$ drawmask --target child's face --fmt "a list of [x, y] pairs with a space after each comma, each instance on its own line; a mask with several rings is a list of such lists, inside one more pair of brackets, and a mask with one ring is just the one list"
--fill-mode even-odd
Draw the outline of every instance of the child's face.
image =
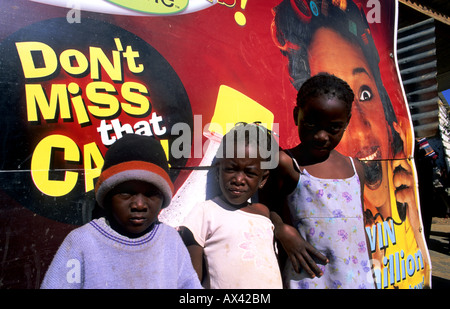
[[223, 197], [231, 204], [237, 206], [245, 204], [251, 196], [252, 197], [260, 187], [261, 189], [266, 182], [269, 171], [260, 169], [261, 158], [250, 158], [248, 147], [246, 147], [245, 154], [245, 158], [222, 158], [219, 164], [218, 171], [219, 183]]
[[155, 222], [163, 204], [163, 196], [159, 189], [152, 184], [141, 181], [134, 180], [130, 181], [127, 181], [115, 187], [112, 192], [111, 207], [112, 216], [124, 231], [130, 234], [139, 234], [143, 232]]
[[296, 107], [294, 111], [294, 115], [298, 129], [299, 137], [302, 144], [307, 148], [311, 155], [320, 158], [328, 156], [331, 151], [338, 145], [344, 133], [349, 121], [350, 116], [346, 108], [345, 102], [340, 100], [335, 97], [329, 97], [325, 95], [319, 95], [321, 96], [308, 98], [303, 108]]

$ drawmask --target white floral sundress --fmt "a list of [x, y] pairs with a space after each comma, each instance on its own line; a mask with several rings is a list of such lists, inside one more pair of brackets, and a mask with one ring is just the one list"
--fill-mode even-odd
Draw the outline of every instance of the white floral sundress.
[[370, 289], [375, 287], [372, 278], [363, 222], [363, 212], [361, 202], [361, 190], [359, 178], [354, 165], [353, 159], [351, 158], [354, 173], [352, 177], [344, 179], [322, 179], [312, 176], [305, 170], [301, 170], [293, 157], [293, 160], [300, 172], [299, 180], [296, 188], [288, 197], [288, 203], [293, 221], [302, 236], [313, 246], [329, 259], [329, 264], [319, 266], [324, 273], [322, 277], [310, 278], [306, 272], [302, 271], [298, 274], [294, 270], [289, 259], [283, 273], [284, 283], [288, 289], [324, 289], [328, 288], [335, 289], [339, 288], [346, 289]]

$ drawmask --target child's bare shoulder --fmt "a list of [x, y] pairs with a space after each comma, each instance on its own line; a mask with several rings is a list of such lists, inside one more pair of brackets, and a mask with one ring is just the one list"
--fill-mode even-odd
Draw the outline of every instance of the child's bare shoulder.
[[293, 161], [292, 157], [286, 152], [287, 151], [281, 150], [279, 154], [279, 168], [284, 174], [291, 172], [294, 168]]

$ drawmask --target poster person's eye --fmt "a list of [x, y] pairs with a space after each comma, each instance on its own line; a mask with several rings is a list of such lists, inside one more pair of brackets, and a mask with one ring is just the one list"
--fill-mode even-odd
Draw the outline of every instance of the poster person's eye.
[[371, 91], [370, 87], [364, 85], [360, 88], [359, 97], [359, 101], [363, 102], [371, 100], [373, 96], [372, 89]]

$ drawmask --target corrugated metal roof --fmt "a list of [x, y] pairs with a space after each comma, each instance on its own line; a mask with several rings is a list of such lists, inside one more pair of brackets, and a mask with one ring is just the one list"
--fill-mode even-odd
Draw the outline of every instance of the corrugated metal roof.
[[450, 17], [449, 19], [450, 11], [450, 4], [448, 0], [399, 0], [399, 2], [404, 4], [426, 15], [449, 25], [450, 25]]
[[412, 25], [431, 17], [435, 19], [435, 27], [437, 63], [437, 69], [438, 91], [443, 91], [450, 88], [450, 41], [447, 36], [450, 32], [450, 0], [399, 0], [399, 5], [398, 28], [401, 28]]
[[437, 68], [434, 19], [431, 18], [424, 21], [407, 26], [398, 30], [397, 49], [397, 55], [400, 72], [407, 99], [411, 114], [415, 135], [417, 138], [434, 136], [438, 132], [439, 122], [438, 87], [436, 78], [437, 72]]
[[440, 100], [438, 100], [439, 110], [439, 128], [440, 134], [433, 137], [437, 144], [441, 143], [442, 147], [437, 147], [443, 151], [439, 155], [445, 163], [448, 172], [450, 169], [450, 112], [449, 100], [446, 100], [442, 91], [445, 91], [450, 88], [450, 42], [448, 34], [450, 33], [450, 1], [446, 0], [400, 0], [398, 24], [399, 28], [407, 27], [430, 17], [435, 19], [435, 25], [437, 69], [437, 81]]

